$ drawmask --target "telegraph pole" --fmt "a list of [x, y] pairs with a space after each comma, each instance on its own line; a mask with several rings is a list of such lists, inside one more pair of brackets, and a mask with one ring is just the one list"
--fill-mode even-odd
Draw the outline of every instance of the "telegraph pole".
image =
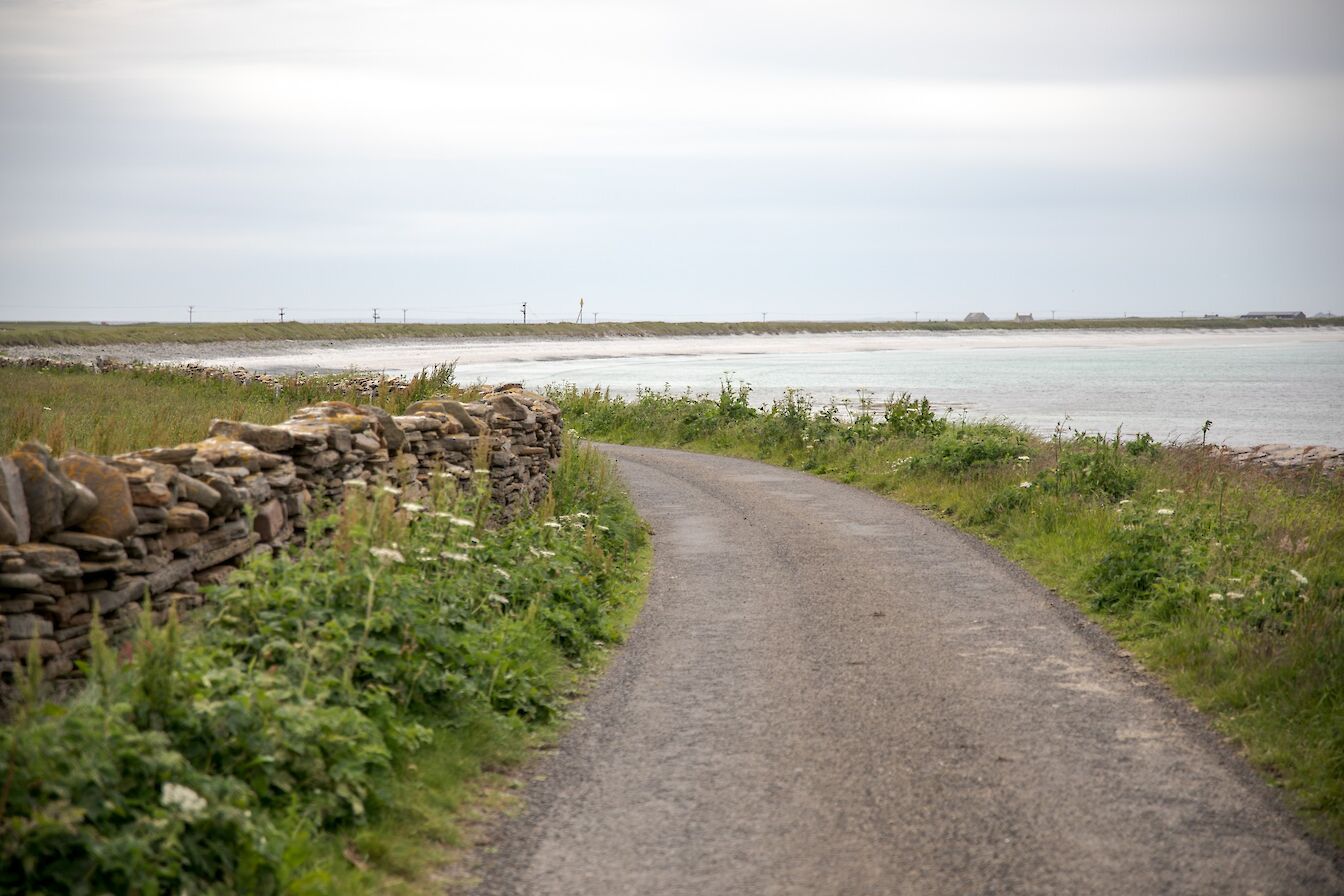
[[284, 306], [279, 309], [279, 322], [282, 323], [284, 322], [285, 312]]
[[576, 319], [576, 323], [582, 324], [584, 301], [583, 297], [580, 297], [579, 304], [579, 308], [578, 315]]
[[1052, 321], [1055, 320], [1056, 310], [1057, 309], [1051, 309], [1051, 317]]
[[403, 313], [403, 324], [406, 324], [407, 309], [404, 308], [402, 309]]
[[373, 322], [376, 324], [379, 320], [379, 316], [378, 309], [374, 307], [373, 312]]
[[189, 323], [193, 323], [194, 311], [194, 305], [188, 305], [189, 319]]
[[522, 317], [522, 321], [525, 326], [527, 322], [527, 302], [523, 302], [521, 305]]

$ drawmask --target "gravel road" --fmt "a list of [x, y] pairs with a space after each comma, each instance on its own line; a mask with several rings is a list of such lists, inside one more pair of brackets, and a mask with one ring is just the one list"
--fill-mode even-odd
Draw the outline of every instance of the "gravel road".
[[649, 600], [637, 626], [562, 743], [532, 768], [524, 812], [499, 828], [478, 869], [480, 894], [1224, 894], [1344, 894], [1344, 864], [1337, 853], [1304, 837], [1277, 799], [1195, 714], [1179, 705], [1079, 614], [985, 546], [893, 501], [820, 479], [746, 461], [651, 449], [611, 447], [639, 509], [654, 529], [655, 568]]

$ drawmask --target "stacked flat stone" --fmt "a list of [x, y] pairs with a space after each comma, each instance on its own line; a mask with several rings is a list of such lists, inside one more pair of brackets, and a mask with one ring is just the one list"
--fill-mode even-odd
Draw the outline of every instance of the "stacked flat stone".
[[76, 660], [87, 654], [94, 614], [111, 636], [130, 628], [147, 608], [156, 624], [164, 622], [172, 605], [183, 611], [203, 603], [202, 586], [221, 583], [249, 555], [276, 551], [300, 539], [315, 506], [338, 504], [353, 482], [394, 485], [402, 500], [424, 499], [438, 477], [466, 486], [481, 463], [497, 505], [496, 519], [507, 520], [544, 495], [561, 451], [562, 423], [558, 408], [547, 399], [512, 383], [468, 404], [445, 398], [415, 402], [398, 418], [377, 407], [326, 402], [299, 410], [288, 421], [272, 426], [216, 419], [203, 441], [100, 458], [75, 452], [57, 460], [41, 444], [29, 443], [0, 460], [0, 684], [13, 684], [22, 662], [35, 650], [49, 679], [73, 675]]

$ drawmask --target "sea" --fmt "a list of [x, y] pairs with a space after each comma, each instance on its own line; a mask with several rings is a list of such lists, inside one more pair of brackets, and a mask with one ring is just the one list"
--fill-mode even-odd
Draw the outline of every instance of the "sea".
[[1001, 419], [1047, 434], [1062, 430], [1130, 435], [1145, 432], [1163, 441], [1200, 439], [1232, 445], [1279, 443], [1344, 447], [1344, 327], [1308, 329], [1220, 330], [1003, 330], [669, 337], [429, 340], [254, 344], [244, 353], [199, 355], [196, 360], [273, 372], [335, 372], [355, 368], [407, 375], [438, 363], [455, 363], [458, 382], [521, 382], [532, 388], [563, 384], [604, 389], [629, 398], [646, 389], [717, 395], [722, 384], [747, 385], [753, 405], [767, 406], [793, 388], [819, 406], [832, 403], [853, 413], [863, 401], [881, 403], [902, 394], [925, 398], [954, 419]]

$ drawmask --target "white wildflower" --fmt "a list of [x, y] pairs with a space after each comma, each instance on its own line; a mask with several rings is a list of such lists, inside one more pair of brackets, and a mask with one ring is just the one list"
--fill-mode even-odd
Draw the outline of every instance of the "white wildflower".
[[421, 512], [425, 509], [424, 505], [413, 502], [404, 502], [400, 505], [401, 509], [412, 513], [417, 513]]
[[1224, 600], [1224, 594], [1214, 592], [1209, 594], [1208, 596], [1211, 601], [1220, 602]]
[[162, 786], [160, 803], [165, 807], [179, 811], [186, 815], [195, 815], [206, 808], [207, 802], [202, 796], [192, 789], [186, 786], [166, 781]]
[[1127, 505], [1131, 503], [1131, 499], [1121, 499], [1117, 504], [1121, 506]]
[[343, 481], [343, 487], [361, 489], [367, 488], [368, 483], [366, 481], [359, 479], [348, 479]]
[[506, 580], [512, 579], [509, 572], [501, 567], [497, 566], [492, 567], [496, 573]]
[[595, 527], [599, 530], [603, 532], [611, 532], [610, 528], [601, 524], [599, 524]]
[[394, 548], [382, 547], [373, 547], [369, 549], [372, 555], [385, 562], [405, 562], [404, 557], [399, 550]]
[[1163, 488], [1161, 488], [1156, 490], [1156, 494], [1164, 494], [1169, 492], [1169, 489]]
[[1032, 487], [1032, 483], [1029, 481], [1023, 481], [1019, 483], [1019, 488], [1028, 489]]
[[475, 527], [475, 523], [472, 519], [448, 515], [447, 518], [452, 525], [460, 527]]
[[487, 469], [479, 469], [472, 471], [472, 476], [484, 477], [490, 475], [490, 471]]
[[1308, 585], [1308, 579], [1295, 569], [1290, 569], [1289, 572], [1298, 583], [1300, 585]]
[[501, 606], [505, 606], [509, 604], [508, 598], [496, 593], [491, 593], [489, 596], [489, 600]]
[[1017, 460], [1020, 461], [1026, 462], [1031, 460], [1031, 457], [1026, 455], [1017, 456]]
[[388, 485], [384, 485], [379, 489], [382, 493], [394, 496], [400, 495], [402, 492], [400, 488]]
[[1241, 592], [1231, 591], [1226, 592], [1226, 597], [1230, 600], [1238, 600], [1244, 598], [1245, 594]]
[[529, 553], [533, 556], [539, 558], [551, 558], [557, 555], [553, 551], [538, 549], [534, 547], [529, 547]]
[[470, 562], [471, 558], [464, 553], [444, 551], [439, 554], [441, 559], [450, 560], [458, 562]]
[[560, 529], [563, 527], [560, 523], [553, 520], [548, 520], [543, 523], [543, 527], [554, 529]]
[[1175, 511], [1170, 508], [1159, 508], [1154, 512], [1158, 515], [1164, 516], [1168, 516], [1173, 515]]

